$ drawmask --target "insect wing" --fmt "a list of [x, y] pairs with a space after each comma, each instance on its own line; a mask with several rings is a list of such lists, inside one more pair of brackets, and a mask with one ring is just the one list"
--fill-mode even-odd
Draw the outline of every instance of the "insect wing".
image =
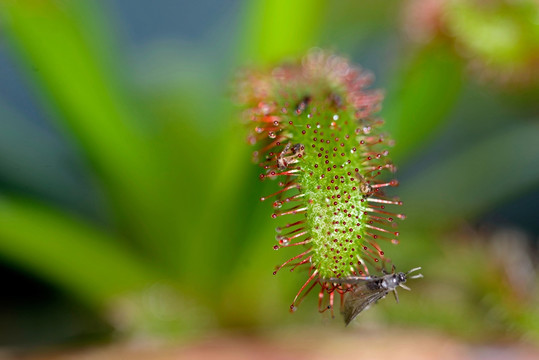
[[352, 292], [348, 292], [344, 301], [344, 308], [342, 312], [346, 325], [347, 325], [366, 308], [373, 303], [381, 299], [387, 295], [388, 291], [380, 287], [374, 287], [372, 282], [362, 282]]

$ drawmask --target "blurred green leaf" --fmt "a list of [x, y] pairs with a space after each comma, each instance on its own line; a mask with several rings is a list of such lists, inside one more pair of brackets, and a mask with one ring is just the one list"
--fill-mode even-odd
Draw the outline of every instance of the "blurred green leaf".
[[490, 207], [539, 185], [539, 141], [539, 126], [536, 121], [526, 123], [518, 123], [498, 131], [496, 135], [480, 140], [464, 149], [455, 149], [455, 154], [443, 160], [415, 175], [413, 180], [402, 185], [400, 192], [406, 204], [408, 217], [407, 223], [412, 222], [411, 226], [432, 228], [456, 223], [460, 220], [472, 218]]
[[[369, 50], [364, 46], [369, 43], [377, 43], [383, 46], [388, 45], [382, 42], [380, 35], [384, 36], [388, 32], [394, 33], [399, 31], [395, 18], [400, 15], [402, 0], [385, 0], [383, 1], [342, 1], [332, 2], [327, 6], [323, 14], [322, 19], [324, 22], [321, 37], [323, 42], [332, 50], [336, 47], [345, 53], [363, 53]], [[376, 78], [379, 78], [381, 74], [376, 74]]]
[[326, 4], [326, 0], [298, 0], [294, 1], [280, 0], [247, 1], [246, 21], [243, 42], [244, 46], [242, 54], [243, 58], [250, 59], [256, 63], [269, 63], [279, 61], [289, 57], [302, 57], [309, 48], [319, 45], [319, 38], [323, 21], [321, 20]]
[[382, 117], [387, 121], [386, 129], [396, 141], [395, 147], [392, 151], [392, 157], [397, 160], [406, 157], [413, 151], [427, 144], [426, 138], [439, 128], [441, 123], [446, 120], [456, 101], [460, 92], [462, 83], [462, 65], [448, 45], [444, 43], [434, 43], [420, 51], [402, 68], [401, 73], [396, 75], [394, 84], [389, 86], [387, 99], [383, 103]]
[[3, 258], [29, 269], [35, 274], [77, 296], [83, 301], [93, 306], [105, 306], [112, 298], [140, 290], [163, 277], [148, 264], [131, 254], [127, 247], [122, 246], [120, 240], [111, 235], [99, 230], [94, 226], [45, 206], [32, 202], [14, 198], [0, 197], [0, 253]]
[[[131, 232], [135, 239], [162, 239], [164, 227], [161, 220], [167, 218], [166, 203], [168, 187], [163, 185], [166, 179], [160, 166], [161, 157], [153, 151], [137, 120], [137, 116], [124, 95], [120, 93], [118, 87], [107, 76], [110, 70], [105, 69], [102, 57], [92, 45], [96, 40], [88, 41], [87, 34], [80, 26], [85, 23], [80, 17], [91, 17], [96, 15], [80, 1], [60, 2], [49, 0], [30, 0], [26, 1], [6, 1], [2, 3], [3, 29], [8, 34], [24, 63], [34, 71], [29, 72], [44, 96], [59, 112], [68, 129], [73, 132], [92, 164], [100, 174], [119, 217]], [[159, 249], [157, 241], [143, 243], [147, 248], [167, 259], [167, 253]], [[81, 11], [81, 7], [89, 11]]]
[[17, 113], [7, 104], [0, 100], [0, 154], [0, 174], [3, 180], [7, 182], [17, 191], [28, 191], [38, 196], [52, 200], [93, 217], [99, 217], [104, 213], [101, 195], [92, 182], [88, 180], [89, 175], [80, 160], [72, 153], [68, 147], [48, 132], [40, 128]]

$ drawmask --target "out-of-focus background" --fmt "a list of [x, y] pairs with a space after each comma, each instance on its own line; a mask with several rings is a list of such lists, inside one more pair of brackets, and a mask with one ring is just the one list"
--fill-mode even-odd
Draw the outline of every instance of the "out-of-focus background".
[[[538, 257], [539, 207], [539, 3], [534, 0], [423, 0], [395, 1], [261, 0], [146, 1], [0, 0], [0, 354], [48, 358], [92, 348], [94, 358], [127, 358], [117, 344], [137, 349], [164, 343], [190, 358], [218, 355], [244, 359], [254, 355], [307, 357], [407, 355], [417, 358], [422, 351], [463, 358], [536, 356], [539, 342]], [[293, 254], [285, 249], [273, 252], [275, 220], [270, 219], [271, 207], [258, 199], [276, 188], [276, 184], [258, 181], [259, 167], [252, 163], [240, 110], [233, 102], [235, 73], [243, 66], [262, 66], [299, 58], [315, 46], [334, 51], [375, 74], [373, 87], [386, 90], [381, 115], [397, 145], [391, 151], [400, 185], [396, 192], [404, 202], [405, 221], [399, 226], [401, 244], [384, 249], [401, 271], [421, 265], [425, 279], [410, 282], [413, 292], [400, 291], [400, 305], [389, 298], [365, 312], [346, 330], [340, 318], [318, 313], [315, 294], [310, 295], [295, 314], [288, 313], [289, 304], [305, 277], [305, 272], [271, 274], [275, 266]], [[136, 351], [129, 358], [169, 358], [161, 353]]]

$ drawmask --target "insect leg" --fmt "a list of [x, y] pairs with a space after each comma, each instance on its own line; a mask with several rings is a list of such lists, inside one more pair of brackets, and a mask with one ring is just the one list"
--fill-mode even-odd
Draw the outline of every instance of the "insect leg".
[[407, 286], [401, 283], [399, 283], [399, 286], [409, 291], [411, 291], [411, 289]]
[[400, 303], [399, 302], [398, 294], [396, 289], [393, 289], [395, 290], [391, 290], [393, 291], [396, 302], [396, 303]]

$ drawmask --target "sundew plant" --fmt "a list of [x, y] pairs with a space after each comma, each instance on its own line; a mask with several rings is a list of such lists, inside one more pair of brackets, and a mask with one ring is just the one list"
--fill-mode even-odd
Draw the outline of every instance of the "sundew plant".
[[384, 193], [384, 188], [398, 185], [397, 180], [387, 178], [396, 169], [389, 158], [388, 145], [392, 142], [380, 130], [383, 121], [375, 115], [383, 96], [379, 90], [366, 90], [372, 80], [371, 74], [350, 64], [346, 59], [317, 49], [310, 52], [301, 63], [285, 64], [268, 71], [245, 71], [239, 84], [240, 100], [248, 106], [244, 116], [251, 127], [249, 142], [260, 147], [253, 154], [263, 170], [260, 179], [277, 179], [280, 189], [273, 194], [262, 197], [261, 201], [271, 201], [274, 209], [273, 218], [284, 216], [292, 218], [287, 224], [277, 229], [275, 249], [293, 247], [300, 250], [273, 273], [289, 265], [292, 270], [303, 265], [310, 267], [309, 276], [291, 305], [291, 309], [295, 309], [303, 290], [305, 295], [319, 282], [322, 296], [325, 291], [329, 294], [329, 308], [332, 308], [335, 290], [341, 294], [348, 290], [347, 286], [333, 284], [325, 279], [369, 275], [369, 267], [378, 271], [385, 270], [390, 261], [381, 246], [390, 243], [397, 244], [399, 233], [395, 230], [396, 220], [405, 217], [391, 209], [396, 205], [402, 205], [401, 201]]

